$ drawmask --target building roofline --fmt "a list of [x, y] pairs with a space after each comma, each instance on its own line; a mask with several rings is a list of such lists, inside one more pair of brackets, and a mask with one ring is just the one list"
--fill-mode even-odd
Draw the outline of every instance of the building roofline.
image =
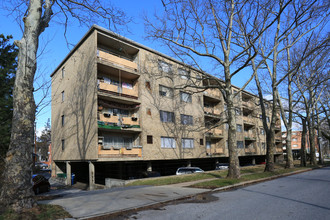
[[[51, 74], [50, 76], [53, 77], [53, 76], [59, 69], [68, 59], [77, 49], [86, 39], [91, 33], [95, 30], [106, 33], [107, 34], [124, 42], [132, 45], [146, 50], [163, 57], [181, 65], [186, 66], [193, 70], [206, 75], [212, 78], [214, 78], [223, 82], [226, 82], [222, 79], [217, 77], [210, 74], [197, 69], [187, 64], [167, 55], [153, 49], [137, 42], [127, 38], [107, 29], [102, 27], [95, 24], [92, 25], [92, 26], [76, 45], [74, 47], [67, 55]], [[242, 91], [256, 97], [257, 95], [251, 93], [245, 90]], [[238, 89], [240, 89], [241, 88], [233, 85], [232, 86]]]

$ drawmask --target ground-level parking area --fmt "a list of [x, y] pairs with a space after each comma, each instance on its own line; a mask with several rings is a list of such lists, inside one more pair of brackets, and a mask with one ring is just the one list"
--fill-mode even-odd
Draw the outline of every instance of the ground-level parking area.
[[[86, 161], [55, 161], [56, 165], [52, 175], [60, 175], [64, 173], [67, 179], [67, 184], [69, 185], [73, 182], [70, 178], [74, 178], [74, 182], [81, 182], [89, 184], [95, 184], [93, 183], [104, 185], [106, 178], [120, 179], [125, 180], [143, 178], [157, 176], [164, 176], [175, 175], [176, 171], [179, 167], [187, 167], [185, 166], [199, 167], [205, 171], [214, 170], [217, 163], [228, 163], [228, 157], [211, 157], [213, 158], [192, 159], [170, 160], [144, 161], [124, 161], [108, 162]], [[240, 165], [243, 166], [263, 163], [265, 160], [265, 156], [245, 156], [243, 157], [239, 157]], [[277, 155], [278, 158], [281, 155]], [[68, 175], [73, 174], [75, 175]]]

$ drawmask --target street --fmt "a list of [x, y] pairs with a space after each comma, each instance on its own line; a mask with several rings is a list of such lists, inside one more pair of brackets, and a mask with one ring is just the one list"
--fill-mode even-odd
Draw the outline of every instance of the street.
[[216, 201], [205, 203], [185, 203], [170, 205], [154, 210], [147, 210], [131, 215], [128, 219], [178, 219], [182, 220], [187, 219], [241, 219], [326, 219], [330, 219], [330, 167], [327, 167], [303, 173], [273, 180], [226, 192], [213, 193]]

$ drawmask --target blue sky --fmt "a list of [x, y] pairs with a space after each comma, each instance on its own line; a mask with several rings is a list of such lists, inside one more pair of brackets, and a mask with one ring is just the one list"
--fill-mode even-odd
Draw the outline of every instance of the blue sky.
[[[36, 85], [50, 80], [50, 75], [57, 66], [69, 52], [73, 48], [67, 45], [64, 35], [64, 27], [53, 22], [50, 25], [41, 36], [39, 50], [44, 52], [38, 57], [38, 67], [37, 74], [41, 76], [36, 81]], [[114, 1], [115, 5], [125, 10], [126, 13], [133, 18], [134, 22], [129, 24], [128, 27], [129, 32], [123, 32], [121, 35], [166, 54], [171, 55], [171, 54], [165, 47], [161, 47], [159, 42], [152, 42], [144, 39], [145, 35], [144, 30], [144, 25], [142, 17], [143, 13], [147, 13], [150, 17], [154, 12], [161, 13], [163, 12], [163, 7], [160, 0], [142, 0], [138, 1], [134, 0], [122, 0], [120, 1]], [[9, 12], [4, 10], [0, 6], [0, 17], [1, 21], [0, 26], [0, 33], [7, 35], [13, 35], [14, 39], [19, 40], [22, 36], [21, 30], [14, 17], [8, 16]], [[69, 43], [75, 45], [87, 31], [90, 27], [79, 27], [79, 24], [72, 21], [71, 20], [66, 37]], [[36, 119], [38, 131], [42, 130], [48, 118], [51, 118], [51, 106], [49, 105], [38, 114]], [[238, 77], [234, 78], [233, 83], [238, 86], [242, 85], [248, 76], [244, 73]], [[36, 103], [38, 102], [42, 96], [42, 91], [35, 94]], [[100, 22], [99, 26], [105, 27], [105, 25]], [[50, 93], [46, 99], [50, 100]]]

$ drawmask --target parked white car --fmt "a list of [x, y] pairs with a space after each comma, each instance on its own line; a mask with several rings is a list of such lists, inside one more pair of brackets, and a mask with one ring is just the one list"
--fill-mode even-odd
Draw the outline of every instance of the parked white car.
[[189, 174], [194, 173], [200, 173], [204, 172], [203, 170], [198, 167], [181, 167], [177, 169], [176, 174], [177, 175]]

